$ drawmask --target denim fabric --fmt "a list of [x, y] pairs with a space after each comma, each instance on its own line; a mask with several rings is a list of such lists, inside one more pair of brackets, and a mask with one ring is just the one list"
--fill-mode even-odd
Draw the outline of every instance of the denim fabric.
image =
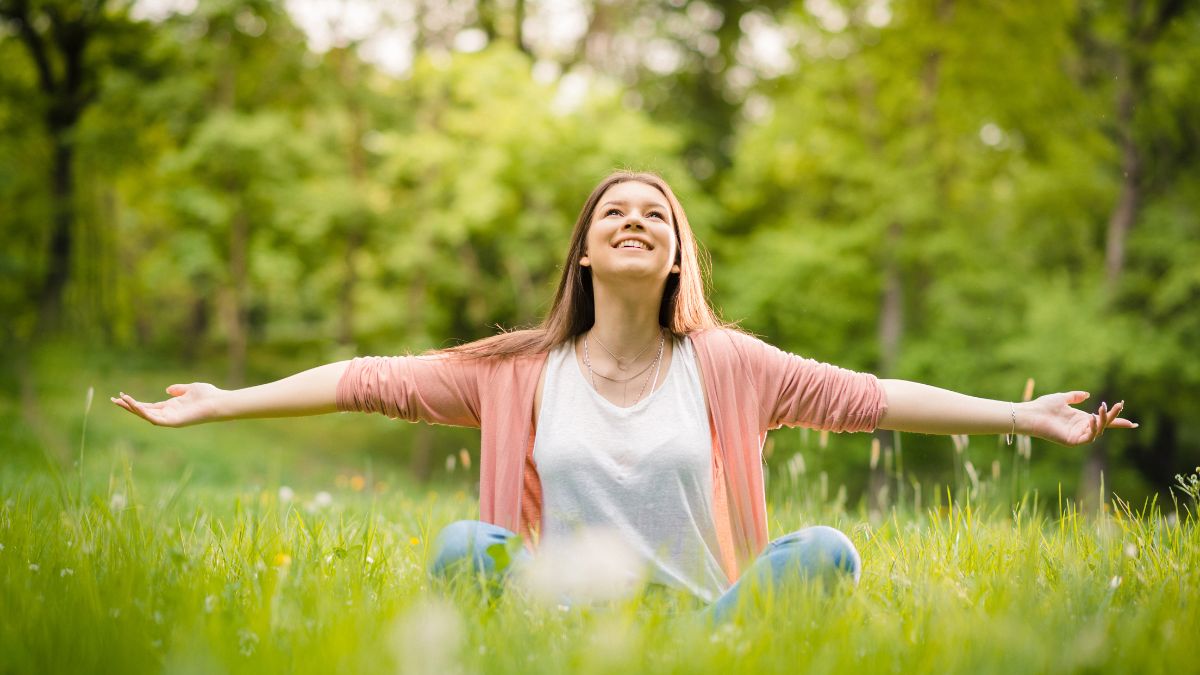
[[722, 623], [732, 616], [746, 593], [759, 592], [770, 594], [779, 594], [786, 591], [791, 585], [820, 581], [828, 587], [843, 579], [852, 579], [856, 585], [861, 575], [861, 558], [851, 541], [839, 530], [826, 526], [813, 526], [790, 533], [771, 542], [748, 570], [707, 610], [715, 623]]
[[448, 577], [460, 567], [470, 566], [477, 573], [481, 572], [488, 577], [504, 578], [513, 568], [518, 567], [530, 558], [528, 551], [522, 547], [515, 551], [513, 559], [503, 569], [497, 570], [498, 563], [488, 549], [498, 544], [512, 550], [507, 544], [518, 535], [502, 527], [476, 520], [462, 520], [449, 524], [439, 533], [435, 545], [435, 553], [430, 572], [437, 577]]
[[[779, 594], [796, 584], [804, 584], [817, 581], [830, 585], [844, 579], [857, 583], [861, 573], [861, 558], [851, 541], [840, 530], [825, 526], [813, 526], [790, 533], [772, 541], [741, 578], [710, 606], [705, 611], [715, 623], [723, 623], [732, 616], [747, 593]], [[502, 582], [509, 572], [529, 561], [529, 552], [522, 547], [518, 549], [508, 565], [500, 569], [488, 549], [497, 544], [505, 545], [518, 535], [504, 528], [479, 521], [464, 520], [453, 523], [442, 530], [436, 541], [436, 549], [431, 571], [437, 577], [449, 577], [457, 567], [469, 565], [476, 572], [481, 572], [492, 580]]]

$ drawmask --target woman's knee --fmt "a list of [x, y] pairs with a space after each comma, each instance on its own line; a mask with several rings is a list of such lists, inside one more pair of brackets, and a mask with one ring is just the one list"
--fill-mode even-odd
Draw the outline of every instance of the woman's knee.
[[797, 567], [800, 572], [810, 576], [832, 578], [847, 575], [857, 583], [861, 574], [861, 558], [858, 551], [846, 535], [836, 528], [825, 526], [814, 526], [803, 529], [781, 538], [773, 546], [772, 556], [778, 556], [787, 567]]
[[476, 572], [493, 573], [496, 567], [496, 561], [488, 549], [497, 544], [503, 544], [516, 535], [504, 528], [477, 520], [461, 520], [452, 523], [443, 528], [436, 538], [434, 556], [430, 568], [432, 573], [439, 576], [446, 576], [456, 567], [469, 565]]

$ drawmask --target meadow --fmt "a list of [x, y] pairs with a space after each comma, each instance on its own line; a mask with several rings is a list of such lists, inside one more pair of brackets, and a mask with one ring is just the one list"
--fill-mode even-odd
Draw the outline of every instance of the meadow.
[[[876, 672], [1195, 672], [1194, 637], [1200, 634], [1200, 566], [1196, 475], [1186, 476], [1168, 500], [1129, 505], [1114, 495], [1101, 513], [1085, 513], [1065, 496], [1040, 494], [1021, 478], [1030, 468], [1026, 453], [977, 473], [965, 457], [983, 461], [983, 448], [958, 446], [952, 485], [924, 488], [920, 505], [913, 485], [885, 511], [874, 511], [801, 461], [777, 462], [770, 481], [769, 518], [772, 537], [812, 524], [834, 525], [849, 535], [865, 561], [859, 586], [803, 586], [781, 596], [752, 598], [735, 622], [709, 626], [689, 599], [651, 590], [595, 604], [566, 607], [516, 585], [493, 595], [468, 576], [449, 584], [432, 581], [426, 572], [437, 530], [456, 519], [477, 517], [475, 475], [455, 446], [431, 483], [417, 484], [394, 458], [396, 423], [377, 416], [335, 415], [303, 420], [260, 420], [174, 430], [151, 427], [100, 401], [109, 389], [148, 392], [180, 374], [138, 366], [136, 359], [46, 352], [32, 362], [36, 381], [12, 391], [36, 391], [38, 404], [0, 396], [0, 673], [245, 673]], [[91, 403], [81, 382], [95, 383]]]
[[1186, 672], [1195, 670], [1194, 638], [1200, 634], [1198, 537], [1192, 502], [1132, 509], [1120, 502], [1105, 514], [1084, 517], [1068, 503], [1041, 511], [1027, 502], [1010, 510], [945, 502], [919, 513], [896, 508], [883, 519], [811, 498], [772, 503], [772, 535], [813, 523], [830, 523], [846, 531], [864, 556], [864, 571], [859, 586], [808, 587], [748, 606], [735, 622], [716, 628], [697, 618], [696, 609], [681, 599], [650, 592], [593, 606], [567, 607], [541, 601], [513, 588], [495, 597], [466, 577], [451, 585], [432, 582], [425, 572], [432, 535], [444, 524], [476, 514], [469, 492], [395, 487], [359, 475], [339, 476], [329, 490], [313, 492], [277, 485], [193, 485], [187, 473], [175, 480], [138, 482], [127, 463], [112, 470], [108, 483], [77, 493], [71, 476], [51, 470], [5, 471], [0, 516], [0, 671], [17, 673], [264, 672], [358, 673], [705, 672]]

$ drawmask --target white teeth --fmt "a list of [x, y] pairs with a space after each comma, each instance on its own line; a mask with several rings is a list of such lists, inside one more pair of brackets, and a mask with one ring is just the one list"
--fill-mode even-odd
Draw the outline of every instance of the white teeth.
[[618, 248], [635, 248], [644, 249], [644, 250], [648, 248], [646, 244], [640, 241], [636, 240], [625, 240], [618, 245]]

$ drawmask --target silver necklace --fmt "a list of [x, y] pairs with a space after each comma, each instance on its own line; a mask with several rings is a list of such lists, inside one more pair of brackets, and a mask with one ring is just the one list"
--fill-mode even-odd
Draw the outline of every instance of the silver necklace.
[[[652, 340], [640, 351], [635, 356], [628, 359], [629, 365], [624, 364], [625, 359], [616, 355], [596, 336], [592, 336], [595, 340], [615, 361], [619, 370], [624, 371], [646, 352], [649, 346], [653, 344]], [[587, 334], [591, 336], [591, 330]], [[661, 329], [660, 336], [661, 338]]]
[[[636, 375], [630, 377], [623, 380], [617, 380], [601, 375], [602, 379], [608, 379], [614, 382], [623, 384], [622, 399], [621, 407], [626, 407], [627, 383], [657, 364], [653, 380], [655, 385], [651, 387], [652, 393], [657, 384], [661, 370], [661, 364], [665, 343], [665, 334], [660, 332], [660, 338], [658, 352], [654, 360]], [[584, 363], [588, 370], [592, 385], [594, 390], [599, 391], [595, 381], [596, 374], [590, 362], [590, 355], [587, 336], [584, 335]], [[648, 376], [643, 384], [638, 396], [630, 406], [635, 405], [643, 396], [650, 381]]]

